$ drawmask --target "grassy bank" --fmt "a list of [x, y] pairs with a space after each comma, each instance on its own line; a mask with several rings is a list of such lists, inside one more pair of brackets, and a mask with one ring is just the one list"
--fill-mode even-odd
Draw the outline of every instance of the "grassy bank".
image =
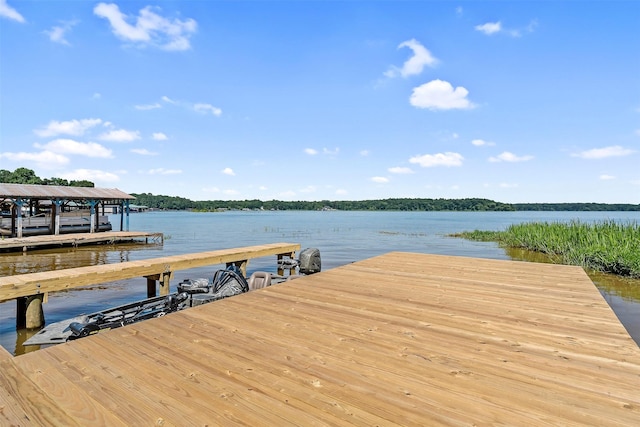
[[568, 223], [552, 222], [536, 222], [510, 225], [505, 231], [477, 231], [459, 233], [454, 236], [479, 241], [495, 241], [506, 247], [522, 248], [547, 254], [559, 263], [571, 265], [578, 265], [586, 268], [627, 277], [640, 278], [640, 225], [635, 222], [620, 223], [613, 221], [605, 221], [593, 223], [585, 223], [578, 221], [572, 221]]

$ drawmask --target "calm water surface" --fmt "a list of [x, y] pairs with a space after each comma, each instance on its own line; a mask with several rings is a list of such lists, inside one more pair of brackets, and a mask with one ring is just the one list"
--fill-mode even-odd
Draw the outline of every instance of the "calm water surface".
[[[123, 244], [36, 251], [0, 255], [0, 276], [100, 264], [121, 262], [267, 243], [283, 242], [300, 243], [303, 247], [318, 247], [321, 252], [323, 269], [328, 269], [392, 251], [401, 251], [498, 259], [543, 260], [522, 251], [505, 250], [494, 243], [476, 242], [447, 237], [451, 233], [473, 230], [501, 230], [514, 223], [537, 221], [601, 220], [640, 221], [640, 212], [489, 212], [467, 213], [441, 212], [244, 212], [237, 211], [221, 213], [155, 212], [131, 214], [129, 230], [159, 232], [165, 235], [164, 245]], [[51, 294], [44, 308], [47, 324], [85, 313], [93, 312], [146, 297], [146, 278], [137, 278], [124, 281], [106, 283], [86, 288]], [[636, 342], [640, 343], [640, 282], [590, 273], [592, 279]], [[20, 345], [32, 332], [15, 330], [15, 301], [0, 304], [0, 345], [16, 355], [34, 349]], [[210, 276], [219, 266], [176, 272], [172, 282], [173, 286], [184, 278]], [[276, 271], [275, 259], [267, 258], [250, 261], [248, 273], [256, 270]], [[111, 223], [119, 225], [120, 217], [114, 216]]]

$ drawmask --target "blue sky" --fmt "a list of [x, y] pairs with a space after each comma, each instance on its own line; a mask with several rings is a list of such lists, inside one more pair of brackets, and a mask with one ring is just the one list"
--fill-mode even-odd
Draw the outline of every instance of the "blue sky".
[[577, 202], [640, 203], [640, 2], [636, 1], [268, 1], [120, 1], [116, 2], [0, 0], [0, 169], [27, 167], [43, 178], [89, 179], [100, 187], [185, 197], [195, 200], [241, 199], [318, 200], [359, 200], [396, 197], [441, 198], [482, 197], [504, 202]]

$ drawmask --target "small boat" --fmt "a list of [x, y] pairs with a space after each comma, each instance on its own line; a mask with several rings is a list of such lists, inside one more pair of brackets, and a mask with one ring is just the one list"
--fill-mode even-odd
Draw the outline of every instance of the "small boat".
[[228, 268], [216, 271], [211, 278], [185, 279], [177, 285], [177, 291], [168, 295], [154, 297], [126, 304], [90, 314], [85, 314], [48, 325], [24, 342], [23, 346], [57, 344], [93, 335], [106, 330], [113, 329], [153, 318], [161, 317], [171, 313], [251, 291], [319, 272], [321, 268], [320, 251], [315, 248], [309, 248], [302, 251], [298, 260], [287, 259], [281, 261], [278, 267], [291, 270], [298, 268], [299, 274], [283, 276], [257, 270], [247, 280], [237, 266], [231, 264]]

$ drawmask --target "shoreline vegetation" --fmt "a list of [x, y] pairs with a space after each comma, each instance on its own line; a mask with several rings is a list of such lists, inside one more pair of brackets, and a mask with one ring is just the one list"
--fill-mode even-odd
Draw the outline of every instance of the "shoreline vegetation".
[[[413, 198], [394, 198], [352, 201], [332, 201], [328, 200], [312, 201], [285, 201], [275, 200], [263, 201], [255, 199], [249, 200], [229, 200], [195, 201], [182, 197], [162, 195], [155, 195], [151, 193], [129, 193], [136, 198], [135, 205], [156, 210], [185, 210], [201, 212], [214, 212], [232, 210], [304, 210], [383, 211], [458, 211], [462, 212], [487, 211], [640, 211], [640, 204], [618, 203], [614, 204], [602, 203], [504, 203], [482, 198], [447, 199]], [[95, 187], [94, 183], [86, 180], [76, 181], [59, 178], [40, 179], [32, 169], [21, 167], [11, 171], [0, 168], [0, 183], [47, 185], [79, 187]]]
[[555, 263], [580, 266], [587, 269], [636, 279], [640, 278], [640, 226], [635, 220], [622, 223], [610, 220], [588, 223], [574, 220], [569, 222], [534, 222], [510, 225], [503, 231], [485, 231], [479, 230], [457, 233], [449, 236], [478, 241], [495, 242], [504, 247], [524, 249], [545, 254]]
[[353, 201], [332, 201], [328, 200], [312, 201], [288, 201], [272, 200], [264, 201], [256, 199], [248, 200], [229, 200], [195, 201], [184, 198], [171, 196], [155, 195], [148, 193], [131, 193], [136, 199], [135, 204], [158, 210], [187, 210], [201, 212], [214, 212], [232, 210], [288, 210], [329, 211], [333, 210], [350, 211], [450, 211], [455, 212], [494, 211], [498, 212], [523, 211], [640, 211], [640, 204], [573, 203], [520, 203], [514, 204], [497, 202], [489, 199], [479, 198], [450, 199], [412, 198], [395, 198]]

